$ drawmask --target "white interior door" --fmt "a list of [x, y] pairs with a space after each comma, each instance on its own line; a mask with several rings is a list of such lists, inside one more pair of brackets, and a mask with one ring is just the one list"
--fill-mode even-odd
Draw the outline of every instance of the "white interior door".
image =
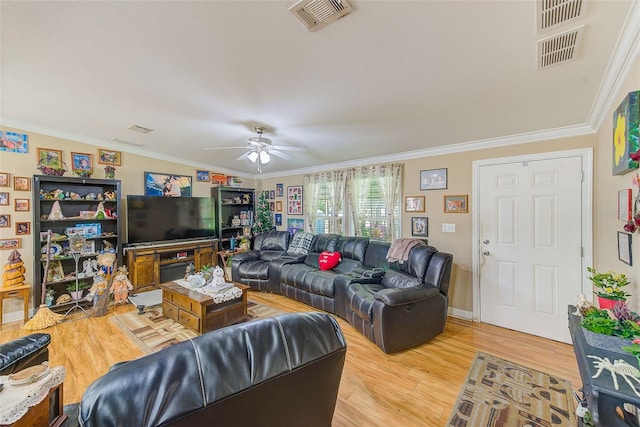
[[481, 166], [478, 174], [480, 194], [477, 199], [478, 212], [480, 321], [565, 342], [571, 342], [567, 324], [567, 305], [574, 303], [582, 288], [582, 217], [580, 212], [582, 204], [582, 160], [579, 156], [554, 159]]

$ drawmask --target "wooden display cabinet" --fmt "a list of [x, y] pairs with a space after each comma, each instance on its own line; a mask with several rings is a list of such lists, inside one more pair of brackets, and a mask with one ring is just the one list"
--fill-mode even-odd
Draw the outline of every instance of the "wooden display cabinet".
[[129, 278], [133, 286], [132, 294], [158, 289], [158, 284], [174, 280], [183, 277], [189, 263], [193, 263], [196, 269], [199, 270], [206, 265], [212, 266], [217, 264], [218, 239], [191, 242], [163, 244], [125, 248], [127, 266], [129, 271]]

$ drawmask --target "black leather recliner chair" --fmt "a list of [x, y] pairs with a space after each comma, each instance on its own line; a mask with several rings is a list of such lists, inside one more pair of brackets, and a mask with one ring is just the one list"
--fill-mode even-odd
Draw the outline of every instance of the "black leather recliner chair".
[[51, 343], [51, 336], [46, 333], [34, 333], [8, 342], [0, 345], [0, 375], [9, 375], [31, 366], [41, 364], [49, 359], [48, 345]]
[[252, 289], [262, 291], [273, 291], [270, 284], [270, 270], [269, 265], [271, 262], [286, 256], [286, 251], [289, 246], [290, 234], [288, 231], [270, 231], [257, 234], [254, 239], [253, 246], [253, 250], [247, 252], [235, 254], [232, 258], [232, 280], [250, 286]]
[[137, 426], [189, 426], [217, 425], [232, 427], [269, 425], [285, 427], [312, 426], [331, 426], [340, 380], [346, 355], [346, 343], [337, 321], [329, 315], [315, 312], [286, 314], [222, 328], [133, 361], [120, 364], [90, 385], [84, 393], [79, 409], [80, 424], [86, 427]]
[[386, 353], [392, 353], [407, 349], [427, 342], [444, 331], [448, 307], [448, 292], [453, 255], [441, 252], [430, 246], [416, 246], [410, 250], [408, 260], [401, 264], [392, 262], [379, 283], [351, 283], [345, 290], [346, 320]]

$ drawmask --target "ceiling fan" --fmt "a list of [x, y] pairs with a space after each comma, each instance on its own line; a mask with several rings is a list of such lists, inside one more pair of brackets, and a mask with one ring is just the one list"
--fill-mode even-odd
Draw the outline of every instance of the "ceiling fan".
[[236, 149], [240, 148], [249, 150], [236, 159], [241, 160], [247, 158], [253, 163], [257, 163], [258, 167], [258, 172], [262, 173], [262, 165], [269, 163], [271, 160], [271, 154], [286, 160], [292, 160], [292, 157], [281, 151], [307, 151], [307, 148], [289, 146], [273, 145], [270, 139], [263, 136], [263, 132], [267, 129], [263, 126], [255, 126], [256, 136], [248, 139], [248, 146], [213, 147], [205, 148], [205, 150], [226, 149]]

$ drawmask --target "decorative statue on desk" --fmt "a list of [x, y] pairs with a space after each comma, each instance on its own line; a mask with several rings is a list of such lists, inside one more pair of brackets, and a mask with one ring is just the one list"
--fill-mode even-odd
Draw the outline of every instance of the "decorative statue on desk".
[[223, 269], [218, 266], [216, 266], [213, 271], [213, 273], [212, 286], [217, 287], [223, 286], [225, 284], [224, 271]]

